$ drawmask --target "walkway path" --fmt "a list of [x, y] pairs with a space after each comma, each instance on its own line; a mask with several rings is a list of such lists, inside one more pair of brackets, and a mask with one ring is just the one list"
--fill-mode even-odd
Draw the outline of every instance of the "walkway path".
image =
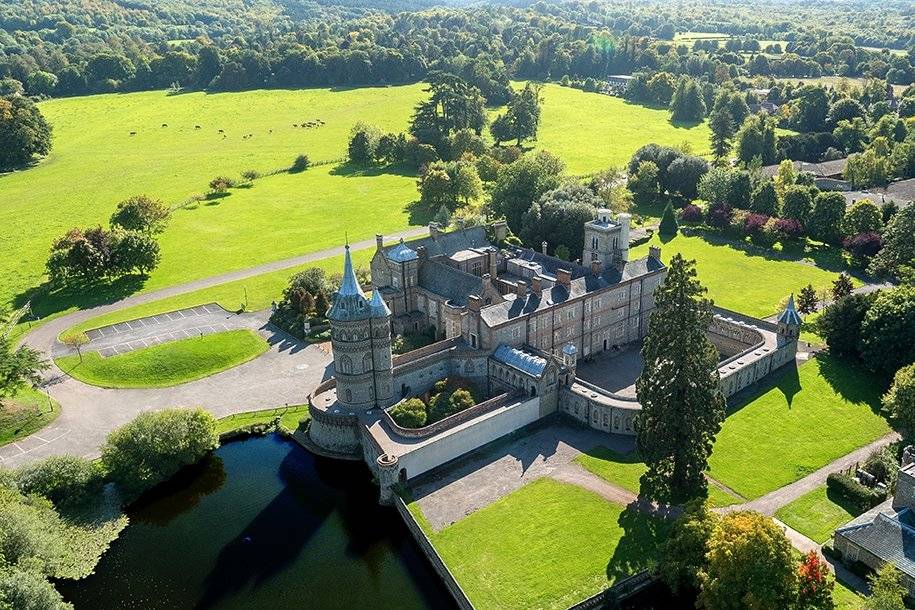
[[780, 508], [786, 505], [803, 495], [825, 484], [827, 478], [830, 473], [845, 469], [857, 463], [862, 463], [873, 451], [899, 439], [899, 433], [893, 432], [840, 458], [810, 474], [792, 483], [751, 501], [742, 504], [734, 505], [720, 509], [723, 513], [735, 510], [753, 510], [771, 516]]
[[[258, 358], [208, 378], [169, 388], [153, 389], [108, 389], [88, 385], [72, 379], [53, 365], [43, 387], [62, 407], [61, 415], [49, 426], [23, 439], [0, 447], [0, 465], [12, 467], [52, 455], [71, 454], [92, 457], [97, 456], [107, 434], [115, 428], [128, 422], [141, 412], [166, 408], [200, 406], [218, 416], [253, 410], [306, 402], [308, 393], [330, 374], [331, 358], [327, 350], [315, 345], [304, 344], [266, 323], [269, 311], [223, 319], [224, 323], [237, 327], [255, 328], [271, 343], [271, 349]], [[333, 256], [342, 256], [344, 247], [336, 247], [288, 259], [268, 263], [129, 297], [117, 302], [63, 315], [38, 327], [24, 337], [24, 343], [46, 354], [59, 353], [58, 335], [77, 324], [103, 314], [197, 290], [274, 271], [298, 266]], [[384, 237], [388, 241], [425, 235], [428, 229], [416, 228]], [[127, 343], [143, 338], [145, 324], [135, 329], [122, 327]], [[375, 246], [375, 239], [349, 244], [353, 250]], [[170, 326], [194, 325], [183, 316], [169, 321]], [[222, 315], [209, 311], [210, 318]]]

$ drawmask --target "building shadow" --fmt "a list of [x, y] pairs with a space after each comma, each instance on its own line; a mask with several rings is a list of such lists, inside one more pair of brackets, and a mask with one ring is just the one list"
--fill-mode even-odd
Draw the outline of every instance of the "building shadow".
[[817, 357], [822, 378], [827, 382], [834, 391], [847, 401], [856, 404], [867, 404], [874, 413], [881, 413], [881, 398], [883, 391], [887, 389], [888, 385], [876, 375], [869, 372], [860, 364], [838, 356], [821, 353]]
[[222, 458], [211, 453], [198, 463], [184, 468], [168, 480], [144, 494], [130, 506], [129, 514], [132, 521], [159, 527], [167, 526], [174, 519], [196, 507], [203, 498], [221, 489], [226, 482], [226, 472]]

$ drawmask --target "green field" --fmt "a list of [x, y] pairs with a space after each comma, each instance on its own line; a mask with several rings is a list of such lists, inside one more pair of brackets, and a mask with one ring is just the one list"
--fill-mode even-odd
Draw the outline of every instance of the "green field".
[[105, 358], [93, 351], [82, 353], [82, 359], [77, 355], [55, 358], [59, 368], [69, 375], [88, 384], [112, 388], [139, 388], [168, 387], [206, 377], [241, 364], [267, 351], [270, 347], [261, 336], [251, 330], [235, 330], [174, 341]]
[[17, 393], [14, 397], [2, 399], [2, 406], [0, 406], [0, 446], [7, 444], [28, 436], [51, 423], [60, 413], [60, 405], [45, 393], [32, 388], [25, 388]]
[[[641, 513], [606, 501], [594, 493], [575, 486], [544, 478], [529, 484], [437, 533], [426, 531], [437, 550], [476, 608], [481, 610], [511, 608], [562, 609], [595, 594], [613, 582], [653, 565], [666, 532], [666, 525]], [[413, 515], [419, 514], [418, 505], [411, 504]]]
[[[646, 469], [645, 465], [633, 454], [624, 455], [605, 447], [599, 446], [579, 456], [575, 459], [582, 467], [612, 484], [627, 490], [638, 495], [640, 488], [640, 478]], [[710, 483], [708, 487], [710, 506], [721, 507], [737, 503], [741, 500]]]
[[822, 544], [828, 541], [836, 528], [846, 523], [859, 515], [859, 511], [843, 502], [839, 499], [833, 498], [824, 485], [800, 497], [776, 511], [775, 516], [787, 525], [818, 543]]
[[[41, 103], [41, 109], [54, 127], [54, 148], [50, 156], [32, 169], [0, 176], [0, 226], [7, 228], [0, 236], [0, 303], [21, 302], [42, 280], [44, 263], [52, 241], [71, 227], [105, 224], [118, 201], [141, 192], [175, 205], [207, 190], [208, 181], [219, 174], [235, 177], [248, 168], [265, 173], [288, 167], [297, 154], [307, 153], [313, 161], [342, 159], [346, 153], [347, 135], [355, 121], [366, 120], [392, 131], [405, 131], [415, 104], [423, 97], [423, 84], [357, 89], [266, 90], [224, 94], [150, 92], [57, 99]], [[353, 242], [427, 220], [409, 217], [408, 205], [416, 199], [415, 177], [396, 170], [355, 171], [345, 164], [329, 164], [298, 174], [281, 173], [256, 180], [250, 188], [233, 189], [228, 196], [177, 210], [161, 239], [162, 263], [145, 281], [126, 280], [79, 294], [40, 295], [33, 304], [37, 314], [44, 318], [73, 306], [83, 307], [132, 294], [309, 252], [341, 243], [347, 234]], [[606, 96], [546, 84], [541, 133], [537, 145], [563, 157], [571, 173], [582, 174], [624, 163], [639, 146], [654, 141], [673, 145], [688, 140], [697, 153], [707, 147], [707, 127], [682, 128], [670, 124], [667, 111], [649, 109]], [[326, 122], [322, 127], [306, 129], [292, 125], [319, 118]]]
[[719, 433], [709, 463], [711, 476], [748, 499], [756, 498], [790, 483], [891, 432], [889, 425], [879, 413], [882, 388], [874, 376], [834, 357], [821, 355], [796, 369], [789, 367], [768, 380], [756, 396], [729, 414]]
[[838, 276], [838, 270], [831, 271], [815, 266], [814, 262], [834, 268], [839, 265], [830, 251], [821, 250], [810, 252], [808, 258], [801, 260], [802, 254], [798, 254], [797, 260], [769, 255], [756, 254], [748, 250], [739, 249], [723, 241], [715, 241], [711, 238], [678, 234], [672, 238], [653, 237], [651, 241], [632, 250], [632, 258], [647, 256], [649, 246], [660, 246], [663, 260], [668, 261], [676, 253], [697, 261], [698, 280], [708, 289], [708, 296], [714, 300], [716, 305], [753, 316], [764, 317], [775, 314], [781, 301], [791, 293], [797, 293], [808, 284], [812, 284], [816, 289], [829, 288]]

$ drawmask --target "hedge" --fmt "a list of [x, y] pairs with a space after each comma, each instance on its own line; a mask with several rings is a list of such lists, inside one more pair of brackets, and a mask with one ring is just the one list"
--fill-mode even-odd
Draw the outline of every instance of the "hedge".
[[827, 481], [827, 488], [851, 503], [862, 512], [866, 511], [875, 506], [886, 499], [886, 494], [867, 487], [861, 484], [851, 476], [843, 472], [838, 472], [829, 474]]

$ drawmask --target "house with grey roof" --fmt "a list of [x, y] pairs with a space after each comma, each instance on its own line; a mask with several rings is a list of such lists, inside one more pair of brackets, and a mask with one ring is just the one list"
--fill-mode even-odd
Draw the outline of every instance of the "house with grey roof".
[[915, 599], [915, 462], [906, 463], [899, 470], [895, 496], [837, 529], [834, 534], [834, 548], [841, 556], [843, 561], [849, 565], [859, 562], [874, 570], [888, 563], [894, 565], [899, 571], [909, 598]]
[[848, 191], [843, 193], [848, 206], [853, 205], [857, 200], [867, 199], [878, 205], [888, 202], [893, 202], [901, 208], [912, 204], [915, 199], [915, 178], [902, 180], [892, 182], [884, 187], [877, 187], [865, 190], [860, 190]]
[[[847, 157], [814, 163], [801, 161], [793, 161], [792, 164], [796, 172], [805, 172], [813, 175], [815, 186], [821, 190], [832, 191], [852, 191], [852, 184], [844, 179], [844, 174], [847, 163]], [[762, 174], [767, 177], [772, 178], [778, 173], [779, 163], [761, 167]]]

